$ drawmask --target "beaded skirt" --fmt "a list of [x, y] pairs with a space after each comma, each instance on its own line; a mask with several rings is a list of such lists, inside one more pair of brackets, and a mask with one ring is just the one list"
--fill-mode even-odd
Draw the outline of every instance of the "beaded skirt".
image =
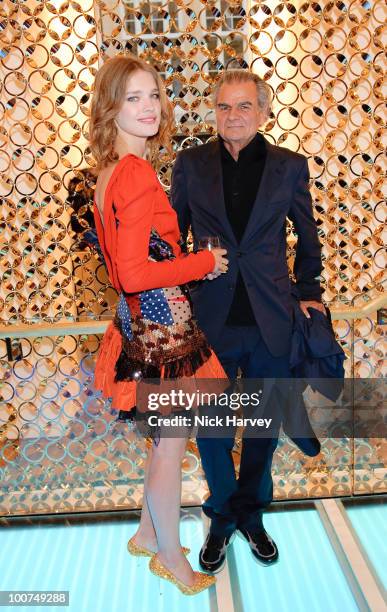
[[145, 426], [144, 413], [140, 415], [137, 409], [137, 392], [138, 384], [147, 379], [157, 380], [200, 379], [227, 379], [225, 372], [192, 315], [190, 301], [183, 287], [163, 288], [164, 295], [173, 318], [173, 324], [162, 324], [142, 316], [135, 302], [138, 296], [126, 296], [132, 315], [130, 323], [131, 331], [130, 340], [123, 330], [123, 319], [116, 315], [114, 320], [108, 327], [102, 340], [96, 364], [94, 376], [94, 387], [102, 393], [103, 397], [112, 401], [112, 408], [119, 412], [118, 419], [133, 421], [138, 425], [141, 420], [144, 426], [139, 428], [141, 433], [154, 439], [159, 438], [159, 428]]

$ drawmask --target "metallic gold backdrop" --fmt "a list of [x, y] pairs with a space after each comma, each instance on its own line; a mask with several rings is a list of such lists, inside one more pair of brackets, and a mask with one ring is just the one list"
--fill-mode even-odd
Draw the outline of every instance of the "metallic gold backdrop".
[[[268, 82], [274, 94], [273, 111], [263, 132], [270, 141], [308, 156], [315, 215], [323, 248], [325, 301], [357, 305], [382, 292], [386, 260], [384, 235], [386, 178], [385, 157], [386, 140], [385, 83], [386, 7], [384, 1], [284, 2], [184, 1], [160, 2], [2, 0], [0, 7], [0, 276], [0, 308], [2, 323], [50, 321], [92, 313], [94, 317], [108, 315], [116, 298], [104, 271], [92, 252], [83, 249], [69, 227], [70, 209], [66, 190], [74, 177], [82, 182], [84, 170], [94, 165], [87, 141], [89, 108], [94, 76], [100, 62], [117, 53], [132, 52], [155, 64], [163, 74], [176, 117], [175, 149], [196, 145], [216, 135], [210, 88], [220, 70], [248, 66]], [[108, 405], [95, 396], [92, 389], [93, 360], [101, 337], [76, 335], [25, 339], [15, 347], [0, 340], [1, 385], [0, 390], [0, 472], [5, 488], [0, 495], [0, 513], [15, 513], [137, 506], [140, 498], [144, 448], [122, 424], [116, 424]], [[283, 437], [274, 460], [275, 497], [285, 498], [385, 491], [382, 442], [330, 440], [319, 457], [308, 461]], [[334, 327], [348, 356], [347, 373], [359, 377], [381, 377], [383, 362], [383, 332], [373, 316], [353, 322], [337, 321]], [[200, 503], [204, 485], [194, 447], [185, 463], [185, 503]], [[159, 176], [166, 189], [169, 185], [171, 164], [159, 165]], [[289, 225], [289, 254], [295, 238]], [[12, 351], [21, 351], [22, 360], [14, 361]]]

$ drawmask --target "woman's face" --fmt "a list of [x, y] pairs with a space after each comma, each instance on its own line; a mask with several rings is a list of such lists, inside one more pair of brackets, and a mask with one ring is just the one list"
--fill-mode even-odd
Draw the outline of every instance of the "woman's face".
[[158, 132], [160, 123], [161, 111], [160, 97], [157, 84], [152, 74], [142, 70], [133, 73], [129, 79], [128, 79], [124, 101], [116, 119], [117, 124], [126, 134], [142, 138], [147, 138], [153, 136]]

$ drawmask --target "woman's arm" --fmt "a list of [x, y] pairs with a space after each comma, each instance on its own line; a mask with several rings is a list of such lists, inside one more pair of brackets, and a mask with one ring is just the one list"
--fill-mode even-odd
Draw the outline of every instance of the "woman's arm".
[[116, 232], [116, 252], [112, 256], [117, 269], [117, 275], [122, 288], [125, 292], [132, 293], [149, 289], [172, 286], [200, 279], [213, 270], [215, 266], [215, 256], [209, 251], [203, 251], [174, 259], [160, 262], [153, 262], [148, 260], [149, 241], [153, 220], [154, 208], [159, 189], [154, 171], [148, 163], [139, 159], [130, 157], [128, 163], [124, 163], [112, 188], [114, 192], [114, 203], [118, 225]]

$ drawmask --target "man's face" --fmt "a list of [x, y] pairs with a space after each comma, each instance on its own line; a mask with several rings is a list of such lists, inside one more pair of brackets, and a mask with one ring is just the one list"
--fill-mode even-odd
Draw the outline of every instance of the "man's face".
[[266, 120], [266, 114], [258, 107], [257, 92], [255, 82], [243, 82], [227, 83], [222, 85], [219, 90], [216, 105], [216, 118], [218, 134], [227, 142], [243, 146], [252, 140], [259, 128]]

